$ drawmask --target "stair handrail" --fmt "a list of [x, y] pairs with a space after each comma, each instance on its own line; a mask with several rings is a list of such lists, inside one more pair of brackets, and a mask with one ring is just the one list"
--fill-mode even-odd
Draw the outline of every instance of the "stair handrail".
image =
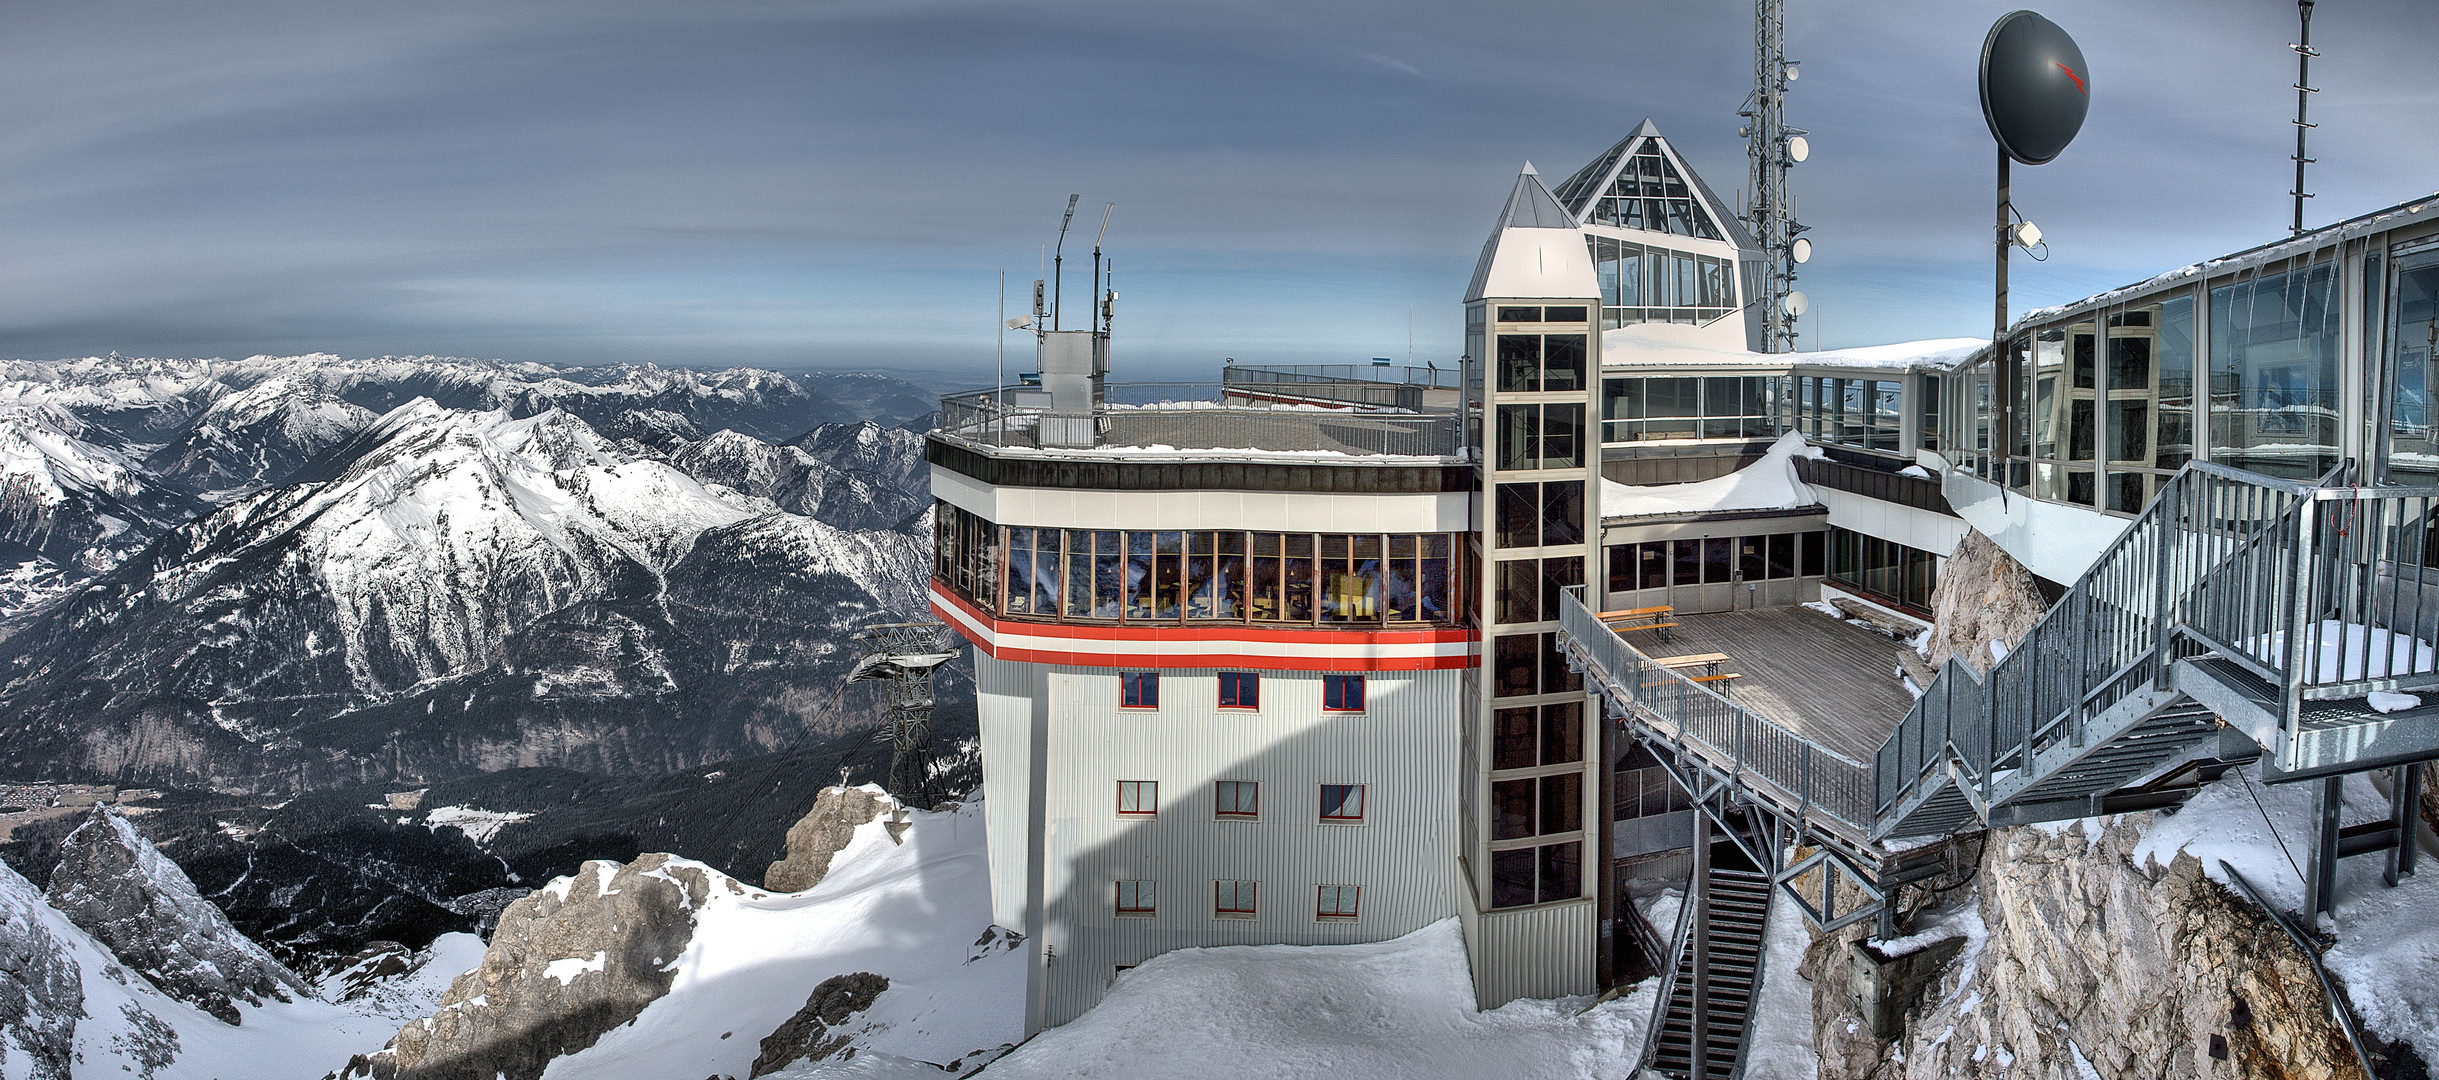
[[1696, 907], [1695, 898], [1694, 868], [1689, 868], [1672, 938], [1674, 944], [1664, 965], [1660, 984], [1636, 1068], [1631, 1075], [1640, 1075], [1649, 1068], [1656, 1054], [1686, 948], [1690, 942], [1691, 917]]
[[[2297, 519], [2315, 491], [2346, 474], [2344, 465], [2316, 483], [2282, 480], [2210, 462], [2189, 462], [2170, 478], [2147, 507], [2106, 546], [2074, 584], [1988, 672], [1958, 683], [1957, 670], [1976, 675], [1952, 656], [1873, 756], [1874, 836], [1894, 827], [1893, 814], [1927, 784], [1936, 784], [1945, 762], [1957, 762], [1973, 774], [1976, 804], [1988, 804], [1998, 762], [2017, 758], [2019, 770], [2030, 768], [2034, 745], [2071, 723], [2067, 736], [2081, 742], [2083, 718], [2113, 703], [2092, 700], [2115, 685], [2130, 693], [2133, 674], [2164, 680], [2169, 659], [2171, 611], [2192, 589], [2171, 596], [2173, 541], [2232, 485], [2262, 493], [2252, 529], [2235, 543], [2249, 542]], [[2119, 632], [2113, 662], [2095, 666], [2086, 654], [2100, 634], [2093, 624], [2096, 590], [2104, 582], [2119, 586], [2098, 618], [2114, 621]], [[2042, 678], [2043, 657], [2073, 655], [2072, 680]], [[1959, 696], [1979, 706], [1960, 748], [1955, 720]], [[2034, 706], [2020, 717], [2020, 739], [2000, 727], [2001, 711], [2018, 712], [2026, 695]], [[2057, 709], [2042, 707], [2070, 680], [2073, 689]], [[2019, 686], [2023, 694], [2002, 694]]]

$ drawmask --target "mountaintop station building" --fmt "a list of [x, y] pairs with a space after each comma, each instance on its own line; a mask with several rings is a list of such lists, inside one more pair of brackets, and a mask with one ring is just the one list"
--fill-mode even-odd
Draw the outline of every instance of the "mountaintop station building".
[[[1124, 969], [1180, 946], [1381, 941], [1452, 916], [1462, 920], [1479, 1003], [1583, 993], [1671, 970], [1672, 1018], [1651, 1052], [1663, 1072], [1725, 1075], [1758, 977], [1759, 911], [1793, 901], [1817, 927], [1896, 918], [1895, 888], [1954, 867], [1942, 838], [2001, 824], [2170, 804], [2233, 762], [2260, 759], [2271, 780], [2314, 780], [2439, 756], [2439, 709], [2382, 714], [2360, 707], [2364, 692], [2437, 685], [2430, 652], [2386, 643], [2439, 637], [2429, 502], [2438, 466], [2425, 397], [2439, 275], [2439, 204], [2405, 206], [2023, 319], [2002, 350], [1973, 339], [1806, 353], [1760, 354], [1759, 252], [1729, 208], [1648, 121], [1553, 189], [1527, 166], [1501, 208], [1464, 297], [1467, 360], [1452, 367], [1230, 365], [1207, 387], [1110, 382], [1107, 326], [1042, 334], [1039, 381], [948, 397], [927, 447], [938, 504], [932, 607], [975, 647], [996, 920], [1027, 935], [1030, 1029], [1062, 1024], [1090, 1008]], [[2052, 615], [1987, 675], [1958, 664], [1897, 681], [1949, 553], [1976, 529], [2041, 577]], [[1632, 897], [1691, 881], [1683, 927], [1647, 925]], [[2370, 851], [2412, 870], [2400, 825], [2389, 842], [2328, 843], [2314, 866]], [[2368, 664], [2312, 666], [2373, 639]]]

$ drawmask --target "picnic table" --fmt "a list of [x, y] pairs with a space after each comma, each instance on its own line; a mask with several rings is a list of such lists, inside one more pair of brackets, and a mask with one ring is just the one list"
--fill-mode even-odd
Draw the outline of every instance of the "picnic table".
[[1674, 609], [1670, 604], [1600, 613], [1597, 617], [1612, 630], [1619, 633], [1648, 630], [1656, 632], [1661, 643], [1671, 642], [1670, 630], [1678, 625], [1674, 620]]

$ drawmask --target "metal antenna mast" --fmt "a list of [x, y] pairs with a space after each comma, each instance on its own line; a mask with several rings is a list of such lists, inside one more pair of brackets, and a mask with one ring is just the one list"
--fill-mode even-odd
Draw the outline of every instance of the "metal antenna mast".
[[878, 624], [858, 632], [854, 638], [868, 650], [846, 676], [845, 683], [876, 681], [882, 683], [891, 712], [878, 737], [892, 746], [892, 762], [885, 788], [903, 804], [929, 810], [943, 797], [933, 773], [933, 755], [929, 737], [929, 721], [934, 702], [932, 675], [939, 666], [955, 658], [959, 649], [948, 628], [937, 622]]
[[1764, 330], [1761, 346], [1764, 352], [1793, 351], [1796, 339], [1796, 327], [1804, 302], [1794, 290], [1796, 266], [1809, 251], [1809, 240], [1798, 246], [1797, 238], [1809, 228], [1796, 221], [1794, 201], [1787, 189], [1788, 169], [1808, 156], [1807, 131], [1786, 126], [1783, 113], [1784, 96], [1797, 76], [1797, 63], [1785, 58], [1783, 0], [1755, 0], [1755, 49], [1754, 88], [1739, 116], [1748, 120], [1740, 133], [1747, 138], [1753, 196], [1747, 210], [1748, 225], [1763, 254], [1760, 294], [1747, 299], [1761, 308]]
[[2319, 91], [2309, 84], [2309, 60], [2319, 54], [2309, 46], [2309, 29], [2315, 0], [2298, 0], [2300, 23], [2300, 40], [2290, 46], [2298, 55], [2297, 101], [2296, 116], [2292, 122], [2296, 128], [2295, 171], [2294, 189], [2289, 193], [2294, 199], [2291, 235], [2303, 234], [2304, 201], [2314, 195], [2304, 190], [2306, 165], [2315, 161], [2306, 155], [2306, 141], [2308, 130], [2316, 126], [2306, 120], [2309, 95]]

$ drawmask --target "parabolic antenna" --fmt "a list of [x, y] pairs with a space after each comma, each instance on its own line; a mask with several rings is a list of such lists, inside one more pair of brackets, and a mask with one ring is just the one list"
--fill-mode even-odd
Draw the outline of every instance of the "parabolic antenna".
[[1809, 150], [1808, 140], [1800, 135], [1789, 138], [1786, 145], [1788, 160], [1797, 163], [1802, 163], [1808, 158]]
[[2010, 158], [2028, 165], [2046, 164], [2060, 154], [2080, 130], [2088, 112], [2090, 75], [2079, 47], [2061, 28], [2034, 12], [2019, 9], [2001, 17], [1991, 28], [1981, 57], [1979, 85], [1986, 121], [1999, 146]]
[[1809, 305], [1808, 297], [1802, 291], [1795, 291], [1787, 294], [1782, 303], [1783, 309], [1788, 316], [1800, 317], [1808, 311]]
[[1789, 248], [1790, 256], [1794, 262], [1800, 264], [1807, 263], [1812, 253], [1812, 242], [1807, 238], [1798, 237], [1792, 241]]

